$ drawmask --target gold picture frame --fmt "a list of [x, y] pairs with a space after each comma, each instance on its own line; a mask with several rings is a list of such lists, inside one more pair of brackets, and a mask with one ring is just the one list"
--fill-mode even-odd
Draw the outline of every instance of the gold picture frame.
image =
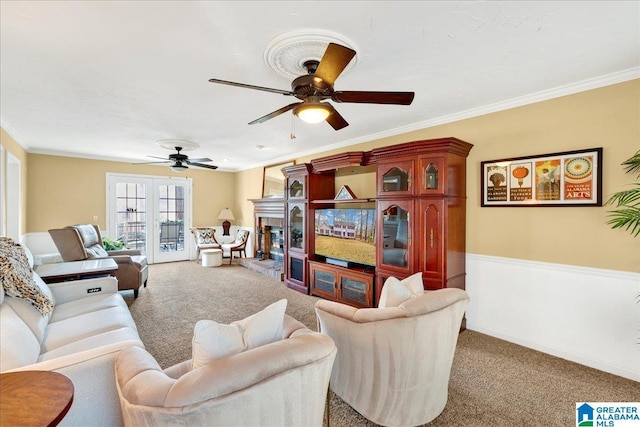
[[286, 162], [265, 166], [263, 170], [263, 180], [262, 197], [280, 198], [284, 198], [285, 190], [285, 177], [281, 169], [287, 166], [295, 165], [295, 161]]

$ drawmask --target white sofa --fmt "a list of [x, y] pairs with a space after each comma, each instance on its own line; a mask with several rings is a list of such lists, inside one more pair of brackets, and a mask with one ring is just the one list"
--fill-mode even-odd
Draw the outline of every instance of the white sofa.
[[[74, 398], [72, 406], [60, 425], [89, 426], [116, 426], [123, 425], [115, 379], [115, 359], [120, 350], [132, 346], [144, 347], [126, 303], [118, 292], [117, 279], [110, 277], [65, 282], [47, 285], [34, 271], [33, 278], [43, 291], [52, 294], [55, 302], [53, 312], [44, 316], [27, 301], [6, 295], [4, 290], [0, 290], [0, 372], [35, 370], [55, 371], [65, 375], [72, 380], [74, 387]], [[29, 264], [33, 265], [32, 257]]]

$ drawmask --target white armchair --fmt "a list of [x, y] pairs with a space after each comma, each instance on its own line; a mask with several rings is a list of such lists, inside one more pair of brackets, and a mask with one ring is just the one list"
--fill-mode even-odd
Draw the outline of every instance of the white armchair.
[[332, 301], [322, 300], [318, 301], [315, 308], [321, 333], [329, 335], [335, 341], [338, 351], [331, 377], [330, 388], [349, 405], [369, 420], [383, 426], [401, 427], [422, 425], [435, 419], [443, 410], [447, 401], [450, 372], [462, 319], [469, 297], [464, 290], [449, 288], [425, 293], [408, 300], [396, 307], [359, 309]]
[[124, 350], [119, 354], [115, 364], [117, 384], [125, 426], [153, 426], [164, 425], [209, 426], [322, 427], [329, 380], [336, 353], [336, 346], [329, 337], [310, 330], [292, 317], [285, 315], [283, 331], [284, 339], [210, 362], [192, 371], [192, 361], [188, 360], [163, 370], [152, 356], [142, 348]]

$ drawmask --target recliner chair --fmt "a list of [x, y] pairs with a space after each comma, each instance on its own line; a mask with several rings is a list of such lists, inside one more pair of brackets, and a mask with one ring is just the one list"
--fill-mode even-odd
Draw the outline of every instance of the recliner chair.
[[118, 281], [118, 290], [134, 290], [134, 298], [137, 298], [140, 285], [147, 286], [148, 272], [147, 258], [138, 250], [125, 250], [105, 251], [98, 225], [85, 224], [69, 226], [61, 229], [52, 229], [48, 230], [64, 262], [67, 262], [99, 258], [113, 258], [118, 266], [115, 275]]

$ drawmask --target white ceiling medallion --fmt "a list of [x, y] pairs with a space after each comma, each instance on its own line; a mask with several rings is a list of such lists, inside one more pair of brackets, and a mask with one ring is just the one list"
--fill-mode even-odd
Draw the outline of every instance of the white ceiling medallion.
[[181, 147], [183, 151], [191, 151], [199, 148], [199, 144], [190, 141], [177, 139], [165, 139], [156, 141], [156, 145], [170, 150], [175, 152], [176, 147]]
[[[313, 29], [311, 30], [302, 30], [286, 33], [275, 38], [267, 45], [264, 54], [264, 58], [269, 67], [281, 75], [291, 80], [308, 73], [304, 65], [305, 61], [313, 60], [320, 61], [329, 43], [331, 42], [345, 46], [357, 51], [355, 44], [343, 36], [326, 30]], [[357, 63], [357, 55], [347, 66], [342, 74], [346, 73], [351, 68]]]

